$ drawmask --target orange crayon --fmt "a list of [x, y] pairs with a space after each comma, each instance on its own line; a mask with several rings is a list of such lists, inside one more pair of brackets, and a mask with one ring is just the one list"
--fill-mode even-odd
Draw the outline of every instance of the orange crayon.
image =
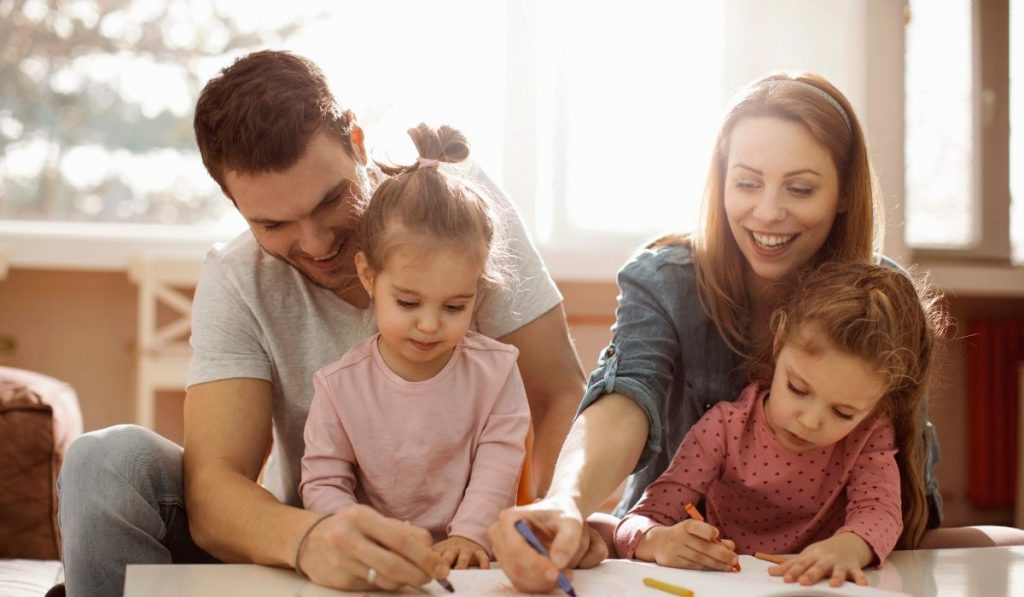
[[782, 556], [760, 552], [755, 552], [754, 556], [755, 558], [770, 562], [775, 564], [780, 565], [788, 561], [788, 558]]
[[[692, 503], [688, 503], [684, 506], [686, 511], [690, 516], [691, 518], [700, 522], [705, 522], [704, 518]], [[733, 570], [737, 572], [741, 570], [738, 560], [737, 563], [733, 565]], [[717, 538], [713, 541], [716, 543], [722, 542]]]

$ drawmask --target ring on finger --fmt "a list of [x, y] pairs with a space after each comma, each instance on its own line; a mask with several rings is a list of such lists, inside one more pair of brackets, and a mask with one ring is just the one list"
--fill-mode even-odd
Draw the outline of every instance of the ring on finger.
[[368, 583], [374, 584], [378, 576], [378, 571], [374, 568], [370, 567], [367, 572], [366, 578]]

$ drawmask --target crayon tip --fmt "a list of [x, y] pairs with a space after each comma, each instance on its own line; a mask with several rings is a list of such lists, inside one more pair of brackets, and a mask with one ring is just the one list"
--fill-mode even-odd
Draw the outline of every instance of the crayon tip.
[[437, 581], [444, 589], [450, 593], [453, 593], [455, 590], [452, 584], [446, 579], [436, 579]]

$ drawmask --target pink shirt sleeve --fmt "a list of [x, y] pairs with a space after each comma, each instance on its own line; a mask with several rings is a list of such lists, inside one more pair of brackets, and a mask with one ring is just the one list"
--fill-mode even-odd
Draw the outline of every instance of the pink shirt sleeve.
[[901, 489], [899, 471], [895, 459], [896, 450], [893, 427], [888, 420], [883, 420], [875, 427], [855, 462], [846, 489], [847, 497], [846, 522], [837, 532], [853, 532], [866, 541], [871, 547], [878, 559], [878, 566], [883, 565], [902, 533], [903, 525], [900, 493]]
[[655, 526], [671, 526], [689, 517], [685, 510], [685, 505], [690, 502], [695, 503], [705, 495], [712, 482], [720, 476], [725, 454], [723, 438], [727, 427], [720, 404], [707, 412], [688, 432], [667, 469], [659, 478], [648, 486], [641, 498], [617, 526], [614, 533], [615, 547], [619, 557], [633, 559], [637, 545], [645, 533]]
[[314, 393], [304, 431], [305, 452], [301, 462], [301, 480], [299, 489], [304, 508], [322, 513], [333, 512], [357, 503], [355, 495], [356, 477], [354, 471], [355, 454], [351, 443], [328, 390], [322, 373], [317, 372], [314, 377]]
[[524, 386], [518, 368], [513, 364], [502, 389], [484, 425], [473, 461], [469, 482], [462, 501], [448, 527], [448, 534], [462, 536], [477, 542], [491, 554], [491, 546], [486, 531], [491, 522], [497, 520], [499, 512], [515, 500], [520, 473], [525, 456], [525, 441], [530, 423], [530, 414]]

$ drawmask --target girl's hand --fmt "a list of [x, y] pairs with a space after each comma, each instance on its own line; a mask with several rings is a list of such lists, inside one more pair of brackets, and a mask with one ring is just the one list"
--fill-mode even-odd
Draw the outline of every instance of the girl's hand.
[[773, 576], [782, 576], [786, 583], [798, 582], [802, 585], [812, 585], [826, 576], [830, 576], [829, 585], [833, 587], [839, 587], [848, 579], [860, 585], [868, 585], [863, 569], [874, 559], [874, 553], [868, 543], [854, 533], [844, 531], [828, 539], [810, 545], [797, 556], [780, 565], [769, 567], [768, 572]]
[[490, 559], [485, 549], [475, 542], [465, 537], [453, 535], [433, 545], [432, 549], [441, 555], [442, 559], [450, 566], [455, 569], [466, 569], [474, 564], [474, 560], [481, 569], [489, 569]]
[[719, 536], [719, 531], [709, 524], [692, 519], [686, 519], [670, 527], [661, 526], [652, 528], [641, 539], [634, 554], [637, 559], [655, 562], [660, 565], [678, 568], [705, 570], [732, 571], [734, 566], [738, 561], [734, 542], [727, 540], [716, 542]]

